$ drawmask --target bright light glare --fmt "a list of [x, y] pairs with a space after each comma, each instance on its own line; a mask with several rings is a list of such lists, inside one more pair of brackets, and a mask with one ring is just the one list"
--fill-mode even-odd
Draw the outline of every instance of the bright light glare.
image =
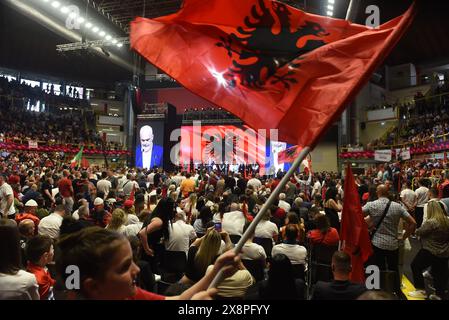
[[69, 10], [67, 7], [62, 7], [61, 10], [62, 13], [66, 14]]
[[96, 33], [99, 31], [99, 28], [95, 26], [95, 28], [94, 26], [92, 30], [95, 34]]
[[330, 4], [334, 4], [335, 2], [335, 0], [328, 0], [329, 5]]
[[92, 23], [88, 22], [85, 24], [85, 26], [88, 30], [89, 29], [92, 27]]
[[53, 3], [51, 4], [54, 8], [58, 8], [60, 6], [60, 2], [56, 1], [53, 1], [55, 2], [51, 2]]
[[223, 76], [224, 72], [221, 73], [214, 70], [210, 70], [211, 74], [215, 77], [219, 85], [225, 86], [227, 85], [227, 81], [226, 80]]
[[117, 45], [118, 47], [122, 47], [123, 45], [123, 43], [118, 43]]
[[329, 16], [333, 16], [333, 11], [327, 11], [327, 15]]
[[78, 17], [77, 22], [82, 23], [86, 20], [82, 17]]
[[106, 35], [105, 39], [108, 40], [110, 40], [112, 37], [110, 35]]
[[332, 10], [333, 12], [334, 6], [330, 4], [327, 6], [328, 10]]
[[112, 42], [114, 44], [116, 44], [118, 41], [115, 39], [113, 39]]
[[102, 31], [98, 34], [103, 37], [104, 35], [105, 37], [105, 32], [103, 31]]
[[69, 15], [70, 18], [74, 18], [78, 15], [74, 12], [71, 12]]

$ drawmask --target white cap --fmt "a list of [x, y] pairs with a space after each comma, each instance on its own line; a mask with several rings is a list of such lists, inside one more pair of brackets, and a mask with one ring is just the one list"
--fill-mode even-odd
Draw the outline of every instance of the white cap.
[[102, 199], [98, 197], [96, 198], [95, 198], [94, 202], [94, 206], [100, 205], [104, 204], [104, 203], [103, 199]]
[[38, 207], [38, 205], [36, 201], [32, 199], [28, 200], [25, 204], [25, 206], [30, 207]]

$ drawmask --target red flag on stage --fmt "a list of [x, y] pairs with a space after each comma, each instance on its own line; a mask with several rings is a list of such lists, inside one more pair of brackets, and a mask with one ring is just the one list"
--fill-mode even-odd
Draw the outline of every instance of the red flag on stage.
[[267, 0], [185, 0], [182, 9], [177, 13], [153, 19], [137, 18], [131, 24], [130, 40], [132, 48], [192, 92], [231, 112], [255, 129], [278, 129], [279, 141], [305, 146], [314, 146], [319, 138], [336, 119], [394, 47], [411, 23], [414, 12], [414, 5], [403, 15], [388, 22], [375, 29], [341, 20], [307, 13], [278, 2]]
[[344, 190], [344, 202], [341, 221], [340, 239], [342, 242], [342, 250], [351, 255], [352, 261], [352, 269], [351, 280], [356, 282], [365, 283], [364, 264], [372, 254], [371, 242], [368, 231], [368, 228], [363, 215], [358, 192], [350, 164], [348, 164], [345, 181]]
[[303, 148], [299, 146], [295, 146], [288, 148], [278, 153], [278, 163], [282, 164], [283, 163], [290, 163], [294, 161], [298, 156]]

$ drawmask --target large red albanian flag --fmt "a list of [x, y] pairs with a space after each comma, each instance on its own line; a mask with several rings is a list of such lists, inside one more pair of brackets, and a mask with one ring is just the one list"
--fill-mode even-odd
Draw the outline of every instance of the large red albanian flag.
[[309, 14], [278, 2], [266, 0], [185, 0], [182, 8], [178, 13], [154, 19], [137, 18], [131, 25], [131, 46], [146, 59], [175, 79], [185, 87], [198, 95], [231, 112], [255, 129], [279, 129], [279, 140], [302, 146], [314, 146], [320, 136], [339, 116], [346, 106], [397, 43], [411, 23], [414, 11], [412, 6], [407, 13], [375, 29], [332, 18]]

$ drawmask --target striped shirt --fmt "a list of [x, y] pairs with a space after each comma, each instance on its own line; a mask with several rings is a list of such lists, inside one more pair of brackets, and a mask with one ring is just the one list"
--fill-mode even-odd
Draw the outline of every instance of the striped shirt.
[[[392, 201], [390, 207], [385, 217], [374, 236], [372, 240], [372, 244], [380, 249], [393, 251], [399, 249], [398, 236], [398, 227], [400, 218], [409, 218], [410, 214], [399, 204]], [[367, 203], [362, 209], [364, 213], [369, 215], [373, 221], [373, 225], [376, 225], [382, 216], [389, 201], [389, 199], [382, 197], [375, 201]]]

